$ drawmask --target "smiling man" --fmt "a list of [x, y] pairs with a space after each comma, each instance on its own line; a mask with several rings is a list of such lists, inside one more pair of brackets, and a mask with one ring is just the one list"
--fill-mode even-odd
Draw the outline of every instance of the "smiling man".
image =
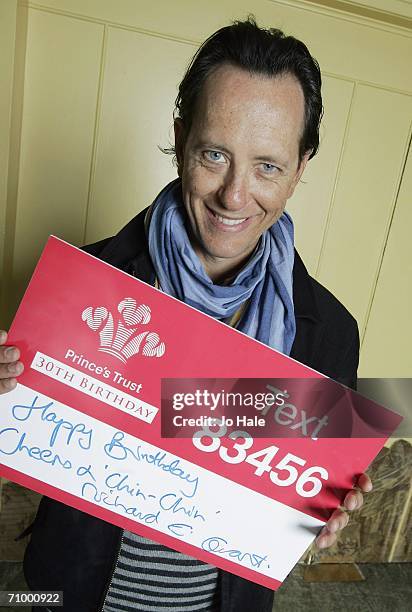
[[[322, 111], [321, 78], [318, 66], [303, 43], [276, 30], [263, 30], [251, 19], [220, 29], [205, 42], [194, 57], [180, 85], [175, 112], [175, 152], [179, 178], [165, 187], [150, 207], [138, 215], [114, 237], [85, 248], [89, 252], [260, 341], [345, 384], [355, 386], [359, 343], [356, 321], [328, 291], [310, 277], [294, 247], [292, 219], [284, 210], [309, 160], [317, 152]], [[25, 559], [25, 573], [31, 589], [64, 590], [65, 612], [182, 611], [271, 612], [274, 594], [267, 589], [56, 502], [43, 497]], [[368, 476], [360, 475], [356, 488], [345, 495], [343, 508], [336, 510], [316, 540], [319, 547], [328, 547], [336, 540], [336, 532], [348, 523], [348, 511], [362, 506], [362, 492], [372, 489]], [[17, 348], [0, 347], [0, 391], [12, 390], [22, 369]], [[5, 333], [0, 343], [7, 345]]]
[[301, 158], [299, 148], [304, 127], [305, 101], [299, 81], [294, 75], [287, 73], [272, 77], [265, 74], [250, 73], [229, 63], [223, 63], [212, 72], [204, 84], [202, 95], [196, 106], [190, 132], [186, 137], [185, 124], [181, 118], [175, 119], [175, 135], [179, 172], [182, 179], [183, 199], [190, 225], [189, 230], [192, 244], [208, 276], [216, 283], [240, 269], [256, 247], [263, 233], [279, 219], [301, 176], [311, 153], [309, 149]]

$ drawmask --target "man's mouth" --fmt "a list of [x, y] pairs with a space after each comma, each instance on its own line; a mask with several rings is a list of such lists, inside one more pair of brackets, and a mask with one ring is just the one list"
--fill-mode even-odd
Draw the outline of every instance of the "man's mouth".
[[213, 210], [207, 207], [206, 208], [209, 214], [215, 224], [217, 223], [228, 228], [235, 228], [242, 225], [250, 219], [250, 217], [237, 218], [239, 219], [223, 216], [217, 213]]
[[223, 217], [215, 213], [213, 213], [218, 220], [225, 225], [231, 226], [238, 225], [244, 222], [247, 218], [238, 219], [234, 219]]

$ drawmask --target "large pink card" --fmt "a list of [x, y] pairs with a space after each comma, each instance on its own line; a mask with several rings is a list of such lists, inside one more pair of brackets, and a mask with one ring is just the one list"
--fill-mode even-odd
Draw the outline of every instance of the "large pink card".
[[[326, 420], [317, 407], [302, 404], [299, 409], [289, 401], [250, 407], [256, 418], [252, 434], [247, 429], [249, 421], [235, 422], [234, 426], [199, 424], [197, 401], [191, 401], [191, 390], [205, 380], [273, 379], [327, 381], [321, 374], [299, 363], [54, 237], [48, 241], [10, 330], [9, 343], [20, 347], [25, 369], [14, 392], [0, 396], [0, 475], [116, 525], [276, 590], [309, 545], [359, 473], [364, 471], [401, 419], [376, 403], [372, 409], [386, 420], [385, 434], [377, 435], [372, 426], [369, 436], [351, 437], [327, 436]], [[163, 412], [180, 417], [193, 417], [192, 430], [161, 437], [162, 379], [172, 397], [185, 397], [186, 404], [163, 402]], [[356, 394], [328, 380], [351, 403]], [[275, 424], [289, 432], [280, 434], [270, 427]], [[266, 422], [259, 435], [259, 418]], [[222, 412], [214, 409], [209, 405], [211, 416]]]

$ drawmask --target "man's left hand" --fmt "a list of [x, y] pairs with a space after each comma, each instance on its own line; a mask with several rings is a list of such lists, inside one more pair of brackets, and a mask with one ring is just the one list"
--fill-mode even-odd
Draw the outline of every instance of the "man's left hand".
[[363, 473], [359, 477], [355, 488], [348, 492], [344, 500], [343, 507], [335, 510], [325, 525], [316, 539], [315, 544], [319, 550], [330, 547], [336, 542], [338, 532], [347, 525], [349, 520], [349, 512], [360, 509], [363, 504], [363, 493], [369, 493], [372, 489], [372, 484], [371, 480], [367, 474]]

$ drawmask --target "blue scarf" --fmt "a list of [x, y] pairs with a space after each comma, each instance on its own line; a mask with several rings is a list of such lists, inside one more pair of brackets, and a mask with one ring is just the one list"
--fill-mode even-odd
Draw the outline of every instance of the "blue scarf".
[[245, 301], [249, 300], [247, 308], [237, 326], [238, 330], [285, 354], [290, 354], [296, 331], [292, 286], [292, 275], [294, 260], [293, 222], [288, 214], [284, 212], [277, 222], [262, 235], [257, 249], [245, 265], [229, 285], [216, 285], [207, 275], [189, 240], [185, 225], [187, 218], [182, 198], [181, 181], [177, 179], [165, 187], [152, 204], [148, 232], [149, 252], [162, 290], [202, 312], [222, 321], [232, 317]]

